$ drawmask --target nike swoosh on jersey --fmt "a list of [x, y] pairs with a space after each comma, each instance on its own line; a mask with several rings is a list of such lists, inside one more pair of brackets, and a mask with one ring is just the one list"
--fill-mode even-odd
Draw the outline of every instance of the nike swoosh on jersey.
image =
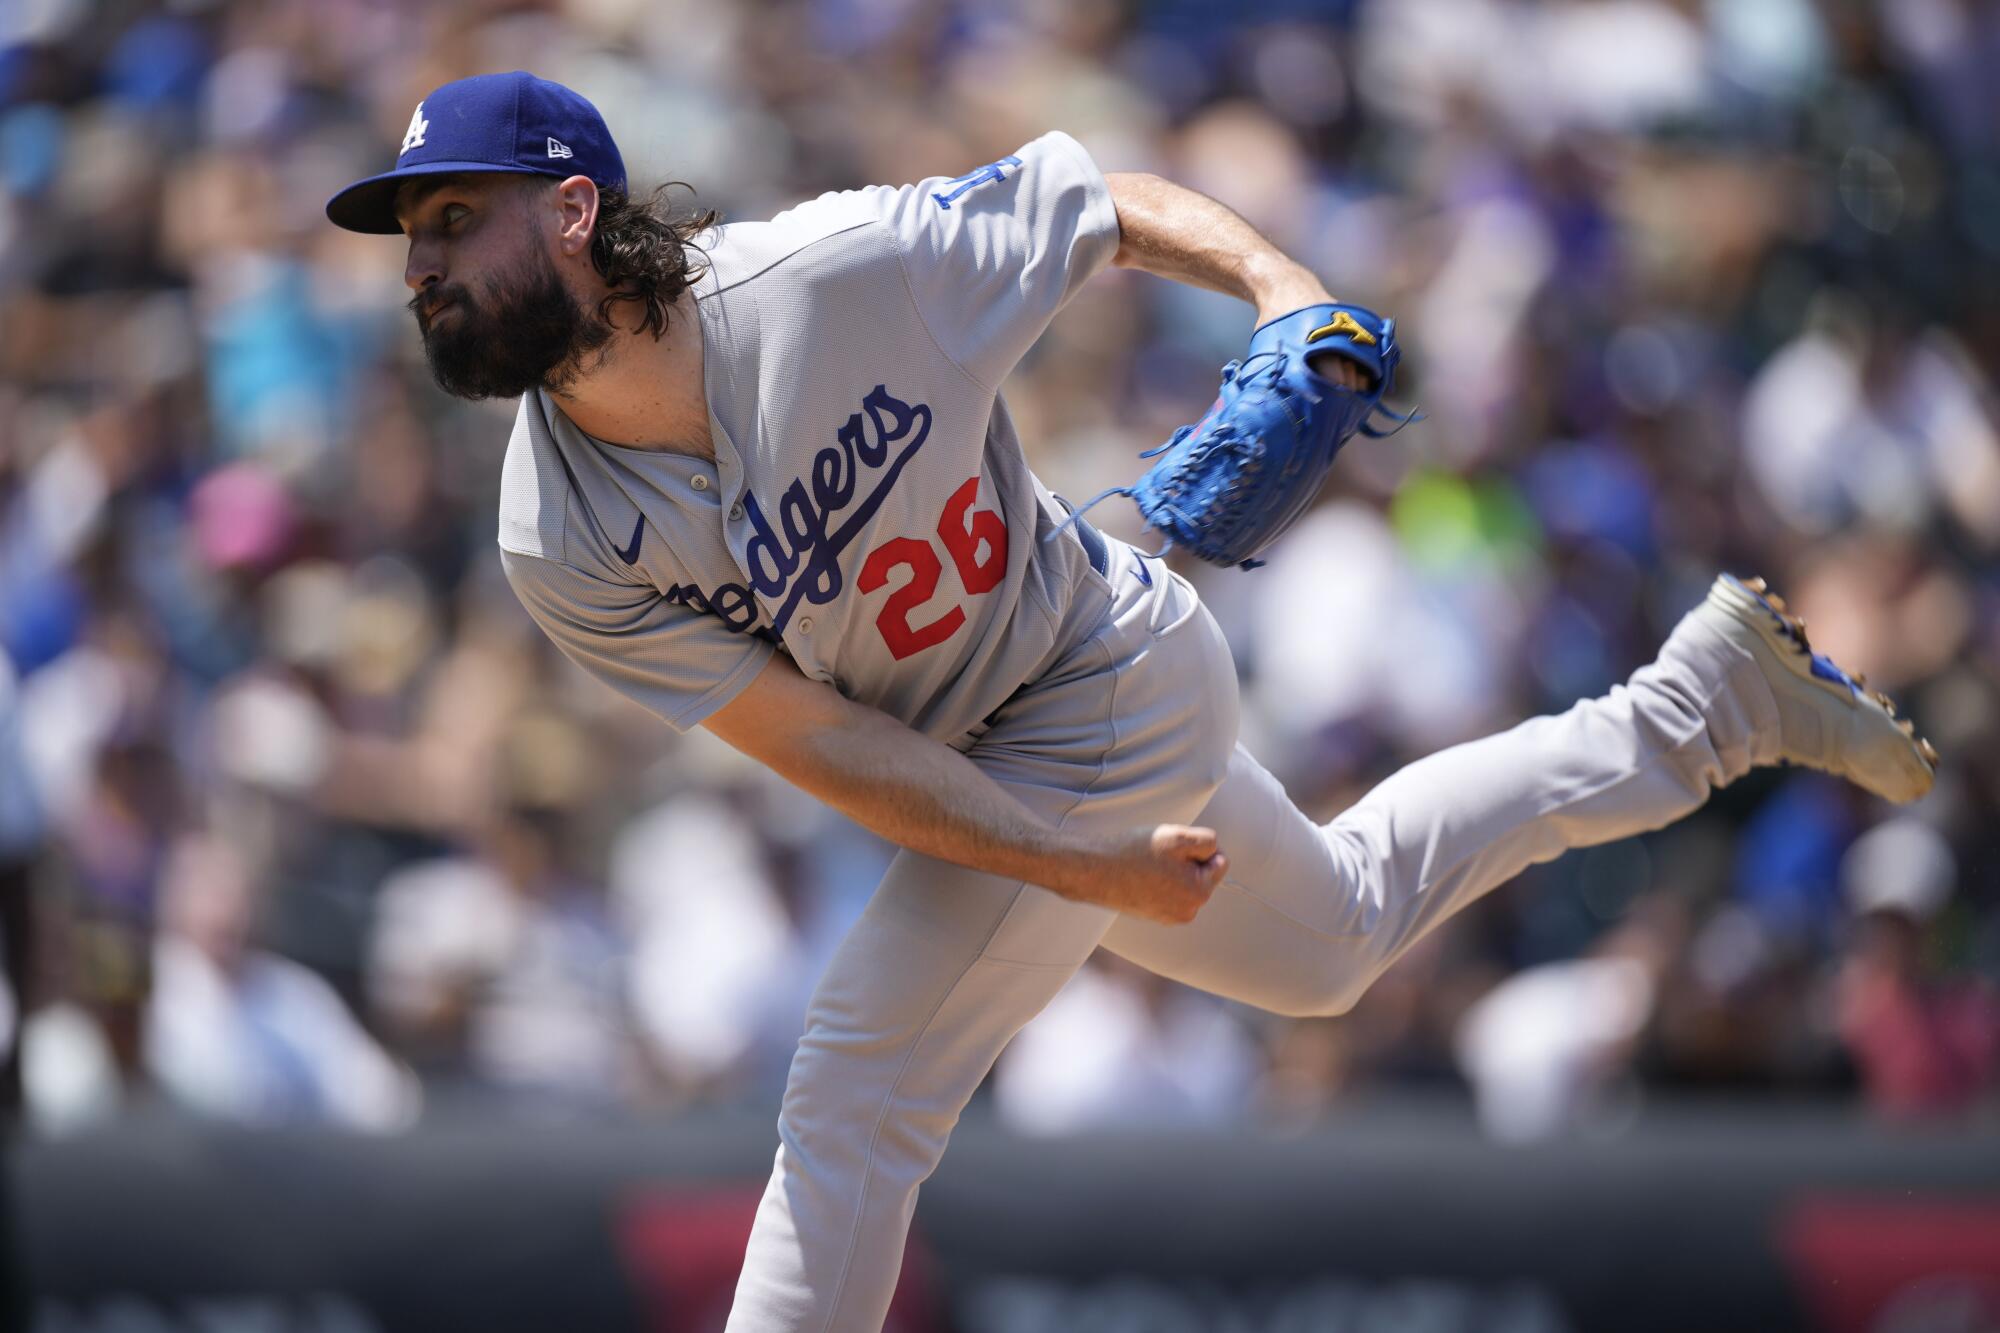
[[636, 523], [628, 548], [614, 548], [621, 560], [628, 565], [635, 565], [641, 546], [645, 523], [642, 513]]

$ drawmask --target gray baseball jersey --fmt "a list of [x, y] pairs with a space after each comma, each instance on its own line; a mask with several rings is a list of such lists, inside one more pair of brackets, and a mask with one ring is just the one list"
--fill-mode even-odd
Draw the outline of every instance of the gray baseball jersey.
[[809, 674], [939, 740], [959, 741], [1103, 614], [1103, 602], [1074, 596], [1092, 561], [1072, 529], [1054, 534], [1065, 512], [1030, 473], [998, 386], [1071, 294], [1116, 253], [1119, 228], [1106, 181], [1076, 141], [1054, 132], [967, 176], [825, 195], [766, 222], [723, 225], [701, 238], [709, 269], [695, 288], [715, 460], [609, 445], [581, 433], [542, 392], [524, 396], [504, 465], [499, 533], [506, 573], [529, 612], [569, 657], [681, 730], [698, 724], [748, 684], [779, 645]]

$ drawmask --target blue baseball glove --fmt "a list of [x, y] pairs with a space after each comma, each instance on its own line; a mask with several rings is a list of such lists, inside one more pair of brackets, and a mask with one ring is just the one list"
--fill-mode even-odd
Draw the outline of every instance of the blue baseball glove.
[[[1223, 367], [1221, 394], [1199, 423], [1178, 428], [1166, 443], [1140, 456], [1158, 459], [1133, 486], [1108, 492], [1132, 496], [1148, 525], [1178, 546], [1213, 564], [1253, 568], [1262, 562], [1254, 559], [1312, 504], [1337, 452], [1355, 432], [1378, 438], [1394, 433], [1421, 414], [1398, 414], [1382, 405], [1400, 358], [1392, 321], [1360, 306], [1329, 303], [1305, 307], [1255, 329], [1246, 356]], [[1357, 363], [1371, 381], [1365, 392], [1347, 389], [1319, 375], [1306, 360], [1329, 351]], [[1378, 416], [1394, 423], [1389, 430], [1377, 428]]]

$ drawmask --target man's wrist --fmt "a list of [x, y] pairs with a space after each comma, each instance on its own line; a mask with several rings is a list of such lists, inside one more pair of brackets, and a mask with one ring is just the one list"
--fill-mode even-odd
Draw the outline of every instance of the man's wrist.
[[1257, 321], [1261, 324], [1307, 306], [1333, 302], [1333, 298], [1315, 274], [1298, 263], [1280, 255], [1270, 262], [1254, 266], [1248, 274], [1251, 299], [1258, 312]]

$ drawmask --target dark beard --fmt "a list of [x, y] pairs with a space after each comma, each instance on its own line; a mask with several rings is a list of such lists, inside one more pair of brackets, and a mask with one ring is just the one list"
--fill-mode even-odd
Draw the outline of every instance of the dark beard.
[[[587, 309], [566, 289], [547, 255], [537, 250], [500, 290], [488, 289], [484, 303], [475, 300], [465, 285], [451, 284], [428, 288], [408, 304], [418, 320], [430, 369], [439, 388], [455, 397], [474, 400], [518, 397], [539, 386], [560, 392], [581, 373], [586, 357], [607, 345], [614, 329]], [[438, 320], [445, 306], [452, 311]]]

